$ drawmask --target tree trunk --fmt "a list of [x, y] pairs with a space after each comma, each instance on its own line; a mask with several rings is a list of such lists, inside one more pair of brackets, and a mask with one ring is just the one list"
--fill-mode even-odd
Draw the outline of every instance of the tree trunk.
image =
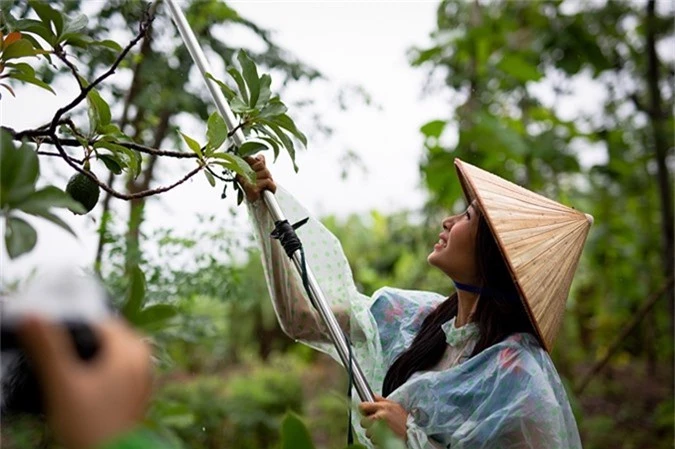
[[[140, 58], [134, 67], [131, 85], [126, 95], [119, 127], [124, 132], [129, 120], [129, 111], [132, 104], [140, 90], [142, 84], [141, 82], [140, 69], [145, 59], [152, 49], [152, 22], [149, 27], [142, 41], [140, 52]], [[112, 195], [106, 192], [103, 202], [103, 209], [101, 214], [100, 225], [98, 232], [99, 236], [95, 259], [94, 268], [96, 272], [100, 274], [103, 250], [106, 243], [105, 239], [105, 235], [107, 231], [107, 223], [106, 216], [109, 212]], [[140, 135], [139, 122], [144, 115], [140, 109], [136, 115], [134, 130], [135, 135], [134, 140]], [[114, 187], [115, 175], [110, 171], [107, 181], [107, 185]], [[159, 1], [155, 1], [148, 12], [152, 15], [155, 14]]]
[[[656, 49], [656, 23], [655, 0], [649, 0], [647, 4], [646, 32], [647, 60], [647, 72], [646, 77], [649, 94], [649, 102], [648, 113], [653, 136], [653, 142], [657, 166], [657, 178], [658, 188], [661, 205], [661, 228], [663, 247], [663, 255], [664, 277], [667, 278], [675, 272], [673, 222], [674, 220], [670, 177], [666, 161], [669, 148], [672, 144], [672, 135], [667, 128], [666, 112], [663, 110], [661, 92], [659, 87], [660, 77], [659, 71], [660, 63]], [[672, 284], [666, 292], [670, 322], [669, 332], [671, 336], [675, 335], [675, 289]], [[675, 365], [675, 353], [671, 351], [671, 357], [669, 363], [672, 376]], [[672, 390], [673, 384], [672, 379], [670, 383]]]
[[[130, 211], [129, 214], [128, 229], [126, 237], [126, 247], [125, 266], [127, 270], [137, 264], [140, 260], [140, 226], [143, 220], [143, 212], [146, 198], [137, 198], [129, 202]], [[154, 176], [154, 170], [158, 156], [152, 155], [146, 167], [141, 176], [141, 181], [138, 182], [130, 178], [127, 183], [127, 189], [129, 193], [136, 193], [148, 189]], [[169, 128], [169, 123], [173, 112], [165, 109], [160, 114], [160, 120], [155, 132], [152, 147], [159, 148], [167, 133]]]

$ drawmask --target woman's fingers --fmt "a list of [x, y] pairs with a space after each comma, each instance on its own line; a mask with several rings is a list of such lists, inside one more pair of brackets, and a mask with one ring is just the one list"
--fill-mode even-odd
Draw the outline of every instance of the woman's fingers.
[[246, 181], [241, 177], [237, 175], [237, 180], [241, 183], [246, 193], [247, 199], [251, 202], [258, 200], [262, 191], [269, 190], [274, 194], [276, 191], [276, 186], [272, 178], [271, 172], [267, 169], [264, 156], [262, 155], [250, 156], [243, 159], [250, 165], [256, 176], [255, 185]]
[[359, 408], [362, 414], [367, 416], [372, 414], [381, 409], [382, 405], [375, 402], [363, 402], [359, 404]]

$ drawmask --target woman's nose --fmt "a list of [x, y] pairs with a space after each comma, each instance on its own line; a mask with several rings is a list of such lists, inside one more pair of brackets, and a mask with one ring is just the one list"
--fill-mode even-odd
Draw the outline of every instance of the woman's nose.
[[443, 220], [442, 225], [443, 229], [447, 231], [451, 231], [450, 230], [456, 221], [454, 216], [452, 217], [447, 217], [447, 218]]

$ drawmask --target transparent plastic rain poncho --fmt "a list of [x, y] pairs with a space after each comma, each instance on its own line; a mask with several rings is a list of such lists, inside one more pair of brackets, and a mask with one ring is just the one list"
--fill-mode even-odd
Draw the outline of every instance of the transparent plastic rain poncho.
[[[387, 398], [397, 402], [409, 413], [407, 439], [408, 448], [525, 449], [579, 449], [581, 445], [576, 424], [564, 388], [549, 356], [530, 334], [515, 334], [469, 359], [473, 345], [470, 340], [458, 349], [462, 353], [451, 363], [433, 370], [415, 374]], [[386, 371], [400, 353], [410, 345], [423, 320], [446, 297], [433, 293], [385, 288], [368, 297], [359, 293], [354, 284], [350, 268], [338, 240], [317, 220], [310, 217], [309, 222], [296, 231], [303, 244], [307, 262], [342, 327], [349, 333], [354, 353], [373, 391], [380, 394]], [[340, 364], [340, 359], [328, 336], [325, 326], [310, 304], [296, 269], [277, 241], [269, 238], [275, 224], [261, 199], [249, 206], [261, 250], [266, 278], [277, 316], [284, 331], [292, 338], [330, 355]], [[293, 223], [309, 216], [307, 211], [287, 192], [279, 187], [276, 197], [287, 219]], [[369, 444], [359, 424], [360, 416], [354, 412], [352, 423], [362, 443]]]

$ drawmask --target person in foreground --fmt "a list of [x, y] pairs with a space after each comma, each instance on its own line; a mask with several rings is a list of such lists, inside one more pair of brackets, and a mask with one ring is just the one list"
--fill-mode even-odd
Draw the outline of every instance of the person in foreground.
[[[352, 421], [357, 432], [368, 437], [374, 421], [384, 421], [411, 449], [452, 448], [487, 449], [581, 449], [577, 426], [563, 385], [549, 355], [560, 327], [570, 285], [593, 218], [534, 193], [457, 159], [454, 164], [468, 204], [465, 212], [445, 218], [439, 226], [439, 239], [428, 256], [428, 264], [446, 274], [455, 291], [448, 297], [434, 293], [384, 288], [369, 298], [357, 293], [348, 264], [337, 239], [314, 219], [298, 230], [310, 267], [344, 330], [351, 335], [354, 353], [377, 396], [375, 401], [358, 405], [363, 417]], [[286, 334], [336, 357], [323, 325], [310, 305], [299, 278], [277, 241], [268, 239], [273, 223], [260, 198], [262, 190], [277, 191], [276, 198], [292, 223], [308, 214], [287, 192], [277, 188], [261, 156], [247, 159], [257, 175], [256, 185], [246, 184], [245, 189], [263, 253], [263, 262], [277, 316]]]
[[92, 361], [86, 362], [79, 359], [66, 328], [36, 316], [30, 316], [23, 320], [20, 326], [19, 335], [39, 379], [45, 403], [47, 421], [57, 439], [68, 449], [157, 449], [166, 447], [150, 433], [136, 427], [143, 418], [152, 390], [152, 370], [149, 346], [120, 319], [112, 319], [95, 327], [101, 342], [101, 350]]

